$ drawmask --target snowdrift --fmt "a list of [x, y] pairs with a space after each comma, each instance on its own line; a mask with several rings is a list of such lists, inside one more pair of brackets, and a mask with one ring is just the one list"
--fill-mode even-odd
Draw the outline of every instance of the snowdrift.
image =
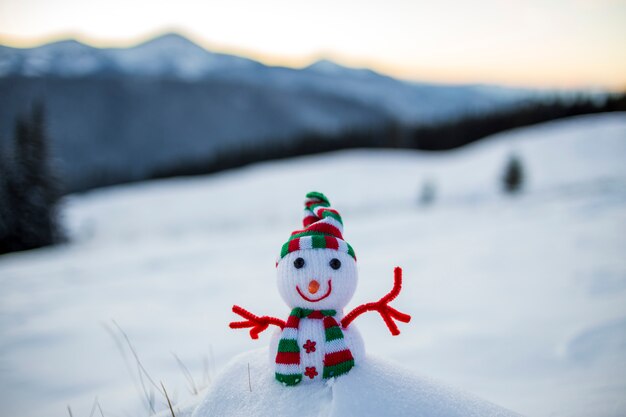
[[229, 417], [249, 416], [264, 417], [379, 417], [383, 416], [460, 417], [505, 417], [519, 415], [493, 404], [441, 384], [430, 379], [416, 375], [392, 363], [370, 356], [361, 365], [357, 365], [349, 374], [322, 384], [301, 385], [294, 387], [282, 387], [274, 378], [267, 347], [242, 354], [234, 358], [217, 377], [191, 416], [196, 417], [210, 417], [214, 416]]

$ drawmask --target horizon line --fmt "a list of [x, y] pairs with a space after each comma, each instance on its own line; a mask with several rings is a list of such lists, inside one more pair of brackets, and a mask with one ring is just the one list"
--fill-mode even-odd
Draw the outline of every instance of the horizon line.
[[320, 61], [328, 61], [346, 68], [368, 70], [406, 82], [454, 85], [472, 85], [497, 86], [518, 89], [568, 91], [584, 90], [591, 91], [601, 91], [609, 93], [626, 93], [626, 83], [607, 83], [603, 85], [581, 82], [562, 83], [558, 84], [548, 81], [531, 82], [502, 78], [495, 80], [489, 76], [473, 78], [460, 76], [461, 69], [448, 69], [422, 70], [422, 74], [418, 76], [416, 69], [402, 68], [375, 60], [322, 51], [313, 52], [296, 57], [288, 57], [283, 55], [263, 53], [235, 46], [218, 45], [179, 28], [166, 28], [161, 30], [148, 32], [142, 35], [123, 39], [103, 38], [95, 37], [78, 32], [66, 31], [43, 36], [21, 37], [0, 33], [0, 45], [17, 49], [31, 49], [62, 41], [74, 41], [96, 49], [126, 49], [136, 47], [162, 37], [172, 35], [182, 37], [210, 53], [216, 53], [236, 56], [253, 60], [270, 67], [285, 67], [295, 69], [303, 69]]

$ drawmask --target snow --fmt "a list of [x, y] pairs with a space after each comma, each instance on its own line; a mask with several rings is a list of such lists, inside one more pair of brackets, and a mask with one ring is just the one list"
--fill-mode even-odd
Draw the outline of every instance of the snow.
[[[245, 332], [228, 330], [227, 323], [236, 318], [229, 309], [236, 302], [254, 313], [284, 317], [289, 313], [276, 290], [274, 261], [280, 246], [299, 223], [304, 194], [312, 189], [325, 192], [344, 217], [346, 240], [356, 249], [361, 279], [351, 306], [378, 299], [391, 288], [393, 266], [404, 267], [404, 289], [392, 305], [414, 317], [398, 337], [392, 337], [374, 312], [356, 320], [369, 356], [402, 363], [399, 372], [432, 377], [516, 412], [534, 416], [618, 416], [626, 414], [626, 364], [626, 258], [626, 114], [618, 113], [576, 118], [508, 132], [457, 151], [437, 154], [395, 150], [349, 151], [257, 165], [213, 176], [158, 181], [100, 190], [66, 199], [62, 211], [72, 242], [56, 247], [0, 257], [0, 392], [3, 414], [25, 416], [66, 415], [68, 403], [76, 416], [89, 415], [95, 396], [107, 415], [148, 415], [134, 362], [110, 319], [114, 319], [127, 333], [145, 368], [157, 383], [162, 380], [177, 404], [191, 400], [184, 377], [171, 352], [180, 357], [201, 386], [204, 357], [209, 364], [209, 381], [237, 354], [269, 345], [269, 333], [251, 341]], [[515, 198], [501, 195], [497, 178], [512, 151], [521, 158], [527, 177], [524, 192]], [[435, 199], [430, 206], [419, 206], [419, 190], [427, 177], [434, 183]], [[165, 410], [165, 400], [156, 394], [156, 409]]]
[[327, 59], [321, 59], [304, 68], [305, 71], [328, 75], [338, 77], [363, 78], [371, 81], [382, 76], [382, 75], [366, 68], [353, 68], [344, 66]]
[[184, 37], [177, 34], [170, 33], [163, 35], [131, 48], [113, 48], [105, 50], [105, 55], [109, 57], [122, 72], [131, 75], [164, 76], [174, 76], [188, 81], [198, 80], [215, 71], [228, 71], [240, 68], [255, 68], [258, 64], [254, 61], [239, 57], [222, 54], [211, 53]]
[[[19, 62], [22, 66], [24, 75], [29, 76], [38, 76], [45, 75], [52, 71], [74, 77], [83, 76], [98, 71], [102, 63], [98, 56], [93, 53], [93, 48], [74, 40], [65, 40], [29, 50], [28, 54], [19, 52], [20, 50], [10, 48], [6, 48], [3, 55], [3, 60], [8, 58], [15, 62]], [[5, 68], [11, 69], [10, 65]]]
[[249, 416], [264, 417], [287, 416], [312, 417], [358, 417], [399, 416], [466, 417], [513, 416], [517, 415], [480, 399], [407, 371], [397, 364], [371, 357], [353, 369], [349, 374], [322, 384], [312, 384], [286, 388], [275, 382], [273, 378], [273, 370], [268, 361], [268, 349], [260, 349], [235, 357], [217, 377], [191, 417], [219, 416], [224, 417]]

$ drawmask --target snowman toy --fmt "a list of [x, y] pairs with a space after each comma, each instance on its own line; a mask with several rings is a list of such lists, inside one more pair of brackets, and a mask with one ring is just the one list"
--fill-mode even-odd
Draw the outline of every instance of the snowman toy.
[[253, 340], [270, 325], [278, 326], [281, 330], [275, 333], [270, 346], [271, 361], [275, 364], [275, 379], [287, 386], [326, 381], [346, 374], [355, 366], [365, 359], [365, 351], [363, 341], [357, 329], [351, 323], [360, 315], [368, 311], [378, 311], [393, 336], [400, 334], [394, 319], [408, 324], [411, 317], [387, 305], [400, 293], [402, 281], [402, 270], [397, 266], [394, 271], [394, 284], [392, 290], [378, 301], [360, 305], [346, 315], [342, 312], [355, 292], [358, 279], [355, 251], [343, 238], [343, 222], [339, 212], [331, 207], [328, 199], [320, 192], [311, 192], [306, 195], [303, 223], [304, 228], [293, 232], [284, 245], [276, 263], [278, 290], [285, 303], [292, 309], [287, 321], [267, 316], [257, 316], [236, 305], [231, 309], [246, 320], [229, 323], [232, 329], [250, 328], [250, 335]]

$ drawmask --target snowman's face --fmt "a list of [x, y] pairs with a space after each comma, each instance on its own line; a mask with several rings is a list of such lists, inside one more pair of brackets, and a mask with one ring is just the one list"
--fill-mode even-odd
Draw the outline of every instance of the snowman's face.
[[356, 262], [350, 255], [330, 249], [308, 249], [291, 252], [279, 262], [277, 270], [279, 291], [283, 299], [290, 308], [298, 307], [317, 310], [326, 309], [342, 310], [348, 303], [356, 290], [358, 278]]

